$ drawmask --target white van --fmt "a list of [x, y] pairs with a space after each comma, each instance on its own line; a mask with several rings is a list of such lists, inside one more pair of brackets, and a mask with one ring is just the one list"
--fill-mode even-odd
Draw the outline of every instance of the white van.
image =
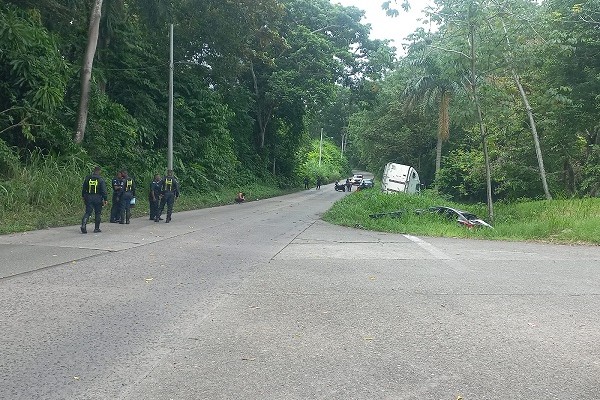
[[382, 185], [382, 191], [388, 193], [407, 193], [412, 194], [420, 192], [420, 180], [417, 172], [413, 167], [395, 163], [388, 163], [385, 167], [383, 174]]

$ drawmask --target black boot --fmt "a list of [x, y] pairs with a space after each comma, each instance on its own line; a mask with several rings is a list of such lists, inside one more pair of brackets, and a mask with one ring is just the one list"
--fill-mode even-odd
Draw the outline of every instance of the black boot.
[[82, 220], [81, 227], [80, 226], [81, 233], [86, 234], [87, 232], [86, 226], [87, 224], [87, 218], [83, 218]]
[[100, 223], [96, 223], [95, 226], [94, 233], [99, 233], [101, 232], [100, 227]]
[[165, 223], [169, 223], [171, 220], [171, 216], [169, 213], [166, 218]]

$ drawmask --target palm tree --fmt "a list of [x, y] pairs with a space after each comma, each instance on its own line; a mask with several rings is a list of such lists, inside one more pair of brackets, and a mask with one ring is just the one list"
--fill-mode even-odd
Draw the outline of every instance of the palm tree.
[[429, 57], [425, 57], [412, 63], [413, 66], [418, 68], [419, 72], [416, 77], [408, 81], [403, 94], [406, 100], [406, 106], [410, 109], [420, 108], [424, 112], [428, 109], [435, 107], [438, 111], [438, 124], [435, 173], [437, 178], [441, 166], [442, 144], [449, 139], [450, 134], [449, 130], [450, 124], [449, 111], [450, 101], [452, 96], [464, 90], [458, 79], [454, 79], [440, 68], [440, 60]]

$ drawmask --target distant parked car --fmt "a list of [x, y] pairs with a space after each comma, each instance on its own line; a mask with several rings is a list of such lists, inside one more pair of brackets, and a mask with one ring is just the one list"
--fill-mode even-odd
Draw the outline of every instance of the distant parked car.
[[484, 227], [492, 228], [492, 226], [475, 215], [469, 212], [443, 206], [438, 206], [434, 207], [430, 207], [428, 210], [429, 212], [439, 214], [444, 216], [450, 219], [455, 219], [459, 225], [464, 226], [470, 229], [483, 226]]
[[372, 188], [374, 187], [374, 183], [373, 179], [363, 179], [359, 185], [357, 190]]
[[362, 174], [354, 174], [352, 178], [350, 178], [353, 185], [358, 186], [362, 181], [364, 177]]

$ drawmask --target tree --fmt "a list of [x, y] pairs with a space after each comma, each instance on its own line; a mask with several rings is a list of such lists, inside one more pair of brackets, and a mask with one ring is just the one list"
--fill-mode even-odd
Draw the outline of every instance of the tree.
[[50, 148], [58, 148], [66, 143], [60, 135], [56, 118], [63, 108], [67, 81], [68, 66], [58, 50], [58, 41], [41, 23], [40, 14], [34, 11], [25, 12], [12, 5], [0, 5], [0, 83], [0, 134], [9, 146], [16, 146], [22, 149], [30, 147], [33, 143]]
[[[417, 67], [417, 71], [414, 77], [410, 78], [403, 93], [407, 100], [407, 107], [414, 109], [421, 104], [424, 111], [431, 106], [437, 107], [438, 113], [438, 124], [435, 167], [435, 175], [437, 176], [440, 170], [442, 154], [442, 143], [448, 140], [450, 135], [450, 116], [449, 112], [450, 100], [454, 94], [459, 94], [463, 92], [463, 87], [461, 84], [462, 77], [452, 68], [449, 60], [443, 60], [441, 56], [435, 57], [426, 54], [422, 56], [415, 54], [409, 54], [407, 57], [411, 66]], [[409, 57], [414, 57], [416, 58], [412, 63]], [[419, 50], [418, 54], [423, 53]]]
[[502, 24], [506, 37], [507, 51], [506, 60], [510, 67], [511, 74], [519, 92], [529, 120], [531, 132], [533, 137], [536, 156], [538, 163], [541, 180], [546, 199], [551, 200], [552, 198], [548, 186], [539, 137], [533, 111], [525, 91], [521, 82], [521, 78], [515, 69], [514, 65], [512, 48], [508, 32], [506, 28], [506, 24], [502, 20]]
[[102, 5], [103, 0], [95, 0], [90, 16], [87, 44], [85, 55], [83, 61], [81, 75], [81, 87], [79, 109], [76, 131], [74, 139], [75, 143], [81, 143], [84, 138], [86, 128], [90, 94], [90, 84], [94, 58], [96, 53], [96, 49], [98, 42]]

